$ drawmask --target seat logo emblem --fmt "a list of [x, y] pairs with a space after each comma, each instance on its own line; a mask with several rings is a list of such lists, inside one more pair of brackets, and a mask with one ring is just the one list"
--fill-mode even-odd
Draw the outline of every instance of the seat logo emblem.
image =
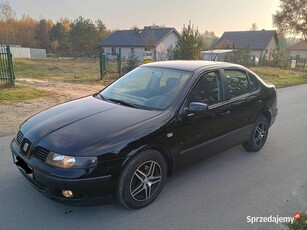
[[23, 151], [26, 152], [27, 152], [28, 148], [29, 148], [29, 144], [26, 142], [23, 146]]

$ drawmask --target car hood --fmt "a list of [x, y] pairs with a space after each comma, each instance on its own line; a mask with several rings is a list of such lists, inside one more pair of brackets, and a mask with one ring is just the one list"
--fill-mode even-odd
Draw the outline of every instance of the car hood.
[[118, 136], [117, 134], [123, 134], [134, 126], [138, 126], [144, 122], [152, 119], [162, 113], [161, 111], [142, 110], [111, 103], [89, 96], [53, 107], [35, 115], [29, 119], [21, 126], [21, 130], [25, 137], [31, 141], [34, 147], [38, 145], [58, 153], [69, 155], [80, 155], [91, 146], [95, 146], [98, 142], [106, 144]]

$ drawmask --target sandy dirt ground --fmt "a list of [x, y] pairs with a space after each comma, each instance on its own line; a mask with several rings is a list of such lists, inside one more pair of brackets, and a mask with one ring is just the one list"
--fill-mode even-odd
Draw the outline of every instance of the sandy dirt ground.
[[48, 91], [52, 93], [51, 96], [38, 98], [39, 99], [29, 100], [23, 102], [15, 103], [17, 102], [7, 103], [8, 102], [0, 103], [0, 137], [17, 133], [18, 128], [21, 123], [28, 118], [33, 115], [54, 105], [84, 96], [92, 94], [98, 91], [104, 87], [102, 85], [94, 84], [87, 84], [69, 83], [53, 81], [48, 81], [33, 79], [18, 79], [17, 85], [25, 85], [31, 87]]

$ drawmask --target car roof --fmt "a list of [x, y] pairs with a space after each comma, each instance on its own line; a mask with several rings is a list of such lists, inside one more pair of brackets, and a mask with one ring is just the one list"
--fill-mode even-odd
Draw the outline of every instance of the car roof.
[[193, 61], [187, 60], [177, 60], [173, 61], [164, 61], [154, 62], [142, 65], [143, 66], [157, 67], [181, 70], [193, 72], [200, 68], [208, 68], [217, 67], [215, 68], [235, 67], [244, 68], [241, 66], [236, 64], [223, 62], [208, 61], [196, 60], [191, 60]]

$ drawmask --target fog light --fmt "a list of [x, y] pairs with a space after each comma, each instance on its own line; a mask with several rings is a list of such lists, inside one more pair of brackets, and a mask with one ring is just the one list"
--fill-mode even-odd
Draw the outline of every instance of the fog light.
[[70, 190], [62, 190], [62, 194], [64, 197], [69, 198], [73, 197], [73, 192]]

